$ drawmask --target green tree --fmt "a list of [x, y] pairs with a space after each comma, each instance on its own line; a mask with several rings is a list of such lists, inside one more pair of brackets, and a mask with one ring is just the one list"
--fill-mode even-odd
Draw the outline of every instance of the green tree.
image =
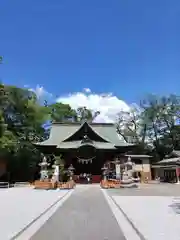
[[[35, 93], [28, 90], [19, 88], [12, 86], [1, 85], [0, 104], [0, 110], [1, 108], [0, 117], [1, 124], [0, 129], [0, 151], [3, 155], [8, 161], [8, 165], [12, 175], [16, 178], [18, 176], [27, 177], [30, 176], [30, 172], [32, 173], [35, 166], [39, 160], [39, 152], [35, 148], [31, 142], [38, 142], [44, 139], [45, 130], [42, 125], [48, 119], [48, 115], [45, 107], [40, 105], [37, 100]], [[22, 176], [22, 171], [25, 174]], [[23, 165], [23, 171], [21, 170]]]
[[141, 150], [153, 152], [157, 159], [162, 159], [167, 154], [173, 150], [173, 149], [177, 149], [180, 145], [180, 130], [179, 126], [180, 112], [180, 100], [179, 96], [171, 95], [162, 97], [154, 95], [150, 95], [140, 102], [140, 108], [131, 108], [129, 112], [120, 112], [117, 123], [117, 131], [127, 142], [130, 141], [135, 143], [139, 146]]
[[46, 107], [48, 107], [48, 108], [50, 120], [54, 121], [55, 122], [69, 122], [73, 121], [77, 118], [76, 115], [76, 111], [71, 108], [70, 105], [61, 103], [56, 103], [52, 104]]
[[143, 116], [142, 114], [143, 119], [146, 119], [147, 127], [147, 136], [150, 143], [154, 145], [155, 151], [160, 158], [162, 158], [168, 153], [177, 148], [180, 143], [180, 137], [178, 124], [180, 116], [179, 114], [180, 106], [180, 97], [173, 95], [163, 97], [155, 96], [151, 95], [140, 104], [143, 110]]
[[126, 142], [134, 142], [139, 144], [143, 143], [144, 145], [146, 138], [146, 124], [144, 120], [142, 118], [142, 111], [136, 107], [135, 106], [130, 108], [130, 111], [121, 111], [118, 115], [117, 121], [116, 124], [117, 128], [117, 132], [123, 137]]
[[89, 109], [86, 108], [88, 107], [79, 107], [76, 112], [77, 119], [76, 120], [76, 121], [81, 122], [86, 121], [91, 122], [95, 121], [93, 120], [101, 113], [98, 111], [94, 112], [94, 113]]
[[45, 107], [39, 105], [37, 101], [37, 99], [35, 93], [28, 90], [10, 86], [7, 86], [8, 98], [8, 104], [4, 107], [3, 116], [7, 125], [9, 130], [15, 135], [16, 135], [19, 141], [26, 141], [31, 140], [38, 136], [40, 137], [43, 132], [43, 128], [42, 125], [48, 117], [45, 110]]

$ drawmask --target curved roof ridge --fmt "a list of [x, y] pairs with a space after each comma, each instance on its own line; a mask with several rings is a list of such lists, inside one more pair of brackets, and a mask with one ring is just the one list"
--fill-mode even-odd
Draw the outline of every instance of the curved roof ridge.
[[68, 139], [72, 137], [76, 132], [80, 131], [80, 129], [84, 127], [85, 124], [87, 124], [90, 129], [98, 136], [106, 142], [111, 142], [109, 140], [100, 135], [97, 131], [92, 128], [90, 124], [89, 125], [87, 121], [86, 121], [84, 122], [80, 125], [80, 127], [76, 130], [77, 131], [71, 134], [69, 135], [71, 136], [66, 137], [63, 141], [63, 142], [68, 141]]
[[87, 123], [88, 125], [92, 130], [93, 131], [100, 137], [106, 141], [106, 142], [110, 142], [110, 140], [109, 140], [103, 136], [100, 135], [96, 130], [91, 127], [92, 126]]
[[83, 127], [84, 123], [81, 123], [76, 125], [80, 125], [78, 129], [74, 132], [72, 133], [63, 140], [62, 142], [64, 142], [68, 140], [70, 138], [78, 131]]

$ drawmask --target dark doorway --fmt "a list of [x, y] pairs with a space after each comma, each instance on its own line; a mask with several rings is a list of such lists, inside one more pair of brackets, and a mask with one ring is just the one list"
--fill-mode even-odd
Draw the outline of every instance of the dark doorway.
[[85, 173], [95, 175], [101, 175], [102, 170], [101, 169], [103, 165], [103, 161], [102, 160], [97, 158], [98, 157], [96, 157], [92, 159], [92, 162], [90, 162], [90, 161], [86, 163], [87, 162], [82, 163], [83, 161], [82, 159], [80, 163], [78, 159], [78, 158], [73, 159], [73, 165], [75, 169], [75, 175], [79, 175], [83, 173]]

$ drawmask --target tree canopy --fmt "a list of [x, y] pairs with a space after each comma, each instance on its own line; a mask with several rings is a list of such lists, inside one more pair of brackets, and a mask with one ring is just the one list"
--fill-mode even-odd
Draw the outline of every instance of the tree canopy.
[[123, 136], [126, 141], [131, 140], [140, 145], [144, 150], [153, 151], [156, 157], [162, 159], [165, 155], [169, 153], [173, 150], [179, 150], [180, 146], [180, 128], [179, 124], [180, 116], [180, 100], [179, 96], [174, 95], [166, 96], [155, 96], [151, 95], [142, 101], [141, 101], [138, 108], [131, 108], [129, 112], [120, 112], [119, 115], [117, 125], [117, 130], [120, 135]]

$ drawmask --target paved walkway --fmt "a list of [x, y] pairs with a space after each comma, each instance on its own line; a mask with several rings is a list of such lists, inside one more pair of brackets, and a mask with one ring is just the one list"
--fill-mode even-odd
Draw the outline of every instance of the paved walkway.
[[78, 186], [71, 196], [64, 203], [54, 214], [36, 233], [30, 240], [58, 240], [56, 239], [68, 240], [126, 240], [104, 196], [99, 186], [85, 185], [87, 186]]

